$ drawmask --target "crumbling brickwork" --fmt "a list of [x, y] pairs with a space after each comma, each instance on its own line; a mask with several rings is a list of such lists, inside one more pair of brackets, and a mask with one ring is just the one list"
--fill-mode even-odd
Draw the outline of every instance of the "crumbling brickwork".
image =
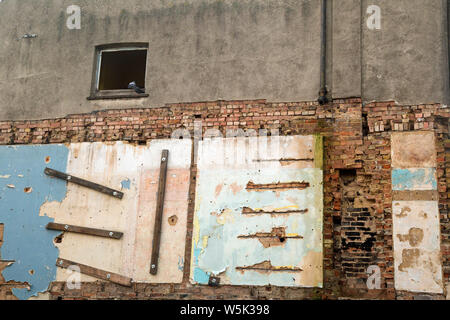
[[[193, 286], [189, 282], [196, 171], [196, 165], [192, 160], [184, 275], [183, 282], [179, 284], [144, 284], [136, 283], [130, 288], [103, 282], [84, 283], [80, 290], [69, 290], [64, 283], [52, 283], [50, 290], [52, 299], [308, 299], [338, 299], [353, 298], [404, 299], [415, 298], [414, 294], [394, 291], [394, 278], [392, 227], [391, 160], [390, 133], [395, 131], [433, 130], [436, 134], [438, 155], [438, 183], [439, 187], [442, 242], [442, 257], [445, 284], [450, 281], [450, 225], [448, 209], [450, 194], [447, 186], [450, 179], [450, 145], [448, 133], [449, 108], [441, 105], [400, 106], [392, 102], [379, 102], [363, 105], [360, 98], [336, 100], [322, 107], [315, 102], [291, 103], [269, 103], [264, 100], [248, 101], [226, 101], [174, 104], [159, 108], [98, 111], [89, 114], [71, 115], [61, 119], [34, 121], [0, 121], [0, 145], [111, 141], [127, 141], [131, 143], [143, 144], [152, 139], [170, 138], [174, 129], [187, 128], [192, 136], [201, 121], [203, 131], [213, 128], [220, 130], [224, 134], [231, 129], [279, 129], [279, 135], [320, 134], [324, 136], [324, 223], [323, 228], [324, 250], [324, 287], [311, 289], [299, 288], [236, 286]], [[371, 265], [377, 265], [381, 271], [381, 288], [373, 290], [367, 288], [367, 268]], [[0, 299], [10, 292], [10, 285], [0, 284]]]

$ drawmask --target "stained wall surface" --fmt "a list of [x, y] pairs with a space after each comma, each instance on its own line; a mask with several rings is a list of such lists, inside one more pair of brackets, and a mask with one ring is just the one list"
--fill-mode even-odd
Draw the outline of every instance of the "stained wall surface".
[[191, 283], [207, 284], [210, 276], [220, 277], [220, 284], [245, 285], [265, 285], [315, 287], [322, 287], [323, 282], [322, 259], [322, 217], [323, 213], [322, 164], [322, 141], [320, 136], [294, 136], [290, 137], [275, 137], [212, 139], [206, 139], [200, 143], [198, 154], [198, 169], [191, 266]]
[[[137, 146], [121, 142], [113, 143], [77, 143], [66, 145], [1, 147], [0, 180], [1, 211], [0, 220], [5, 226], [4, 244], [2, 248], [2, 259], [10, 259], [15, 262], [3, 271], [4, 279], [28, 282], [32, 290], [16, 289], [18, 298], [24, 299], [46, 290], [51, 281], [66, 281], [73, 273], [61, 268], [56, 268], [56, 261], [58, 257], [131, 278], [134, 282], [163, 283], [181, 283], [183, 275], [191, 153], [191, 140], [154, 140], [146, 146]], [[169, 150], [169, 155], [160, 249], [159, 270], [156, 276], [150, 274], [150, 260], [152, 249], [157, 192], [160, 170], [161, 154], [163, 149]], [[53, 178], [43, 174], [46, 166], [123, 192], [125, 196], [121, 200], [87, 188]], [[66, 232], [59, 243], [53, 239], [62, 232], [45, 230], [46, 222], [51, 222], [121, 232], [125, 235], [119, 240]], [[78, 280], [86, 282], [99, 280], [82, 274]]]
[[435, 136], [433, 132], [412, 132], [410, 133], [394, 133], [391, 138], [392, 150], [393, 225], [395, 274], [395, 289], [416, 292], [443, 293], [442, 265], [441, 261], [440, 220], [437, 191]]

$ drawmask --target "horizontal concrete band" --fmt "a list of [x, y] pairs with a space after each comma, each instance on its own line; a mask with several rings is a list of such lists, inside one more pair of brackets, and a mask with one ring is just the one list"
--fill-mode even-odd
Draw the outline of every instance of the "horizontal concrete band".
[[415, 201], [413, 200], [422, 201], [438, 201], [439, 199], [439, 195], [438, 191], [434, 190], [427, 190], [405, 191], [396, 191], [394, 190], [392, 194], [393, 200], [394, 201]]

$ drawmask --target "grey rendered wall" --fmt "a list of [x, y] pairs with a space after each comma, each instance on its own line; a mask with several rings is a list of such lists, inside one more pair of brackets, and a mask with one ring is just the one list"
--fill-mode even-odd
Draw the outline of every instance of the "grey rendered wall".
[[[188, 102], [225, 99], [266, 99], [270, 101], [301, 101], [317, 99], [319, 89], [320, 51], [320, 0], [115, 0], [3, 0], [0, 5], [0, 120], [50, 118], [108, 108], [151, 107], [173, 102]], [[328, 84], [334, 98], [360, 96], [366, 101], [393, 99], [401, 103], [448, 102], [448, 48], [446, 10], [446, 0], [328, 0], [330, 11], [328, 17]], [[146, 82], [150, 96], [145, 99], [89, 101], [95, 45], [119, 42], [149, 42], [149, 50]], [[66, 26], [66, 8], [74, 3], [82, 8], [81, 30], [69, 30]], [[368, 30], [366, 9], [369, 4], [379, 5], [382, 10], [382, 30]], [[21, 38], [26, 33], [36, 33], [38, 38], [28, 39]]]
[[392, 99], [404, 104], [430, 103], [435, 102], [448, 103], [449, 87], [448, 81], [449, 77], [447, 19], [447, 0], [363, 0], [364, 8], [371, 4], [378, 5], [382, 10], [382, 21], [381, 30], [372, 31], [363, 25], [362, 39], [363, 43], [362, 58], [363, 98], [367, 101]]
[[[155, 106], [170, 102], [199, 101], [223, 99], [246, 99], [265, 98], [272, 101], [314, 100], [319, 90], [320, 14], [320, 3], [316, 0], [233, 0], [222, 1], [208, 0], [171, 1], [121, 0], [70, 1], [56, 0], [6, 0], [0, 4], [0, 38], [3, 44], [0, 49], [0, 119], [28, 119], [54, 117], [106, 108], [114, 108], [138, 106]], [[95, 45], [117, 42], [149, 42], [149, 51], [146, 82], [150, 95], [148, 99], [113, 101], [87, 101], [90, 90]], [[78, 4], [82, 10], [82, 30], [70, 30], [66, 28], [66, 7], [72, 4]], [[18, 39], [27, 32], [38, 34], [36, 39]]]

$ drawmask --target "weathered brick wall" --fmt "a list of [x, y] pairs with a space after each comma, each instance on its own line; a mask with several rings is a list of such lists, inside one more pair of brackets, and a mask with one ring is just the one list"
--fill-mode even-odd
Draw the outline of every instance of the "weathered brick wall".
[[[190, 196], [188, 214], [188, 225], [183, 284], [135, 284], [130, 289], [109, 283], [84, 283], [80, 290], [69, 290], [64, 283], [52, 283], [50, 291], [54, 299], [220, 299], [314, 299], [377, 298], [381, 299], [414, 298], [413, 294], [394, 291], [393, 241], [392, 236], [392, 209], [390, 152], [390, 135], [392, 131], [434, 130], [438, 139], [438, 173], [440, 200], [443, 263], [446, 283], [450, 276], [450, 226], [448, 212], [449, 193], [447, 186], [450, 175], [448, 126], [449, 108], [439, 105], [399, 106], [392, 102], [374, 103], [363, 106], [359, 98], [337, 100], [326, 106], [320, 106], [315, 102], [293, 103], [269, 103], [264, 100], [250, 101], [223, 101], [199, 103], [174, 104], [159, 108], [98, 111], [90, 114], [71, 115], [61, 119], [33, 121], [0, 122], [0, 144], [35, 144], [126, 140], [132, 143], [145, 143], [151, 139], [169, 138], [175, 129], [187, 128], [193, 136], [196, 121], [202, 123], [203, 132], [208, 129], [219, 129], [223, 134], [230, 129], [279, 129], [281, 135], [313, 134], [318, 133], [324, 135], [324, 289], [238, 286], [192, 286], [189, 282], [196, 169], [196, 165], [192, 160]], [[369, 290], [366, 285], [367, 277], [366, 269], [371, 265], [378, 265], [381, 270], [381, 290]], [[10, 286], [0, 284], [0, 300], [10, 290]]]

